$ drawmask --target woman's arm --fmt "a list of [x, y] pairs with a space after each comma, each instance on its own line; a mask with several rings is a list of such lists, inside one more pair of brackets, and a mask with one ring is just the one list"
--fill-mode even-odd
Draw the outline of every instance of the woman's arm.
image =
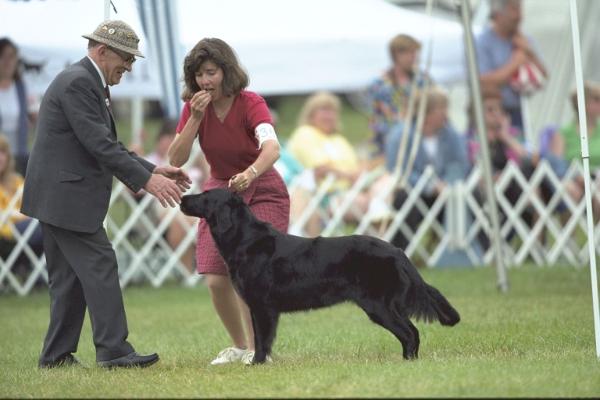
[[269, 140], [263, 143], [262, 149], [257, 159], [245, 172], [250, 171], [254, 179], [272, 167], [275, 162], [279, 159], [280, 151], [280, 146], [277, 140]]
[[184, 128], [174, 139], [169, 148], [167, 153], [170, 164], [177, 167], [181, 167], [189, 158], [193, 144], [195, 140], [201, 121], [191, 116], [188, 120]]
[[256, 160], [246, 170], [231, 177], [229, 185], [237, 191], [245, 190], [250, 184], [250, 183], [272, 167], [275, 162], [279, 159], [280, 151], [280, 146], [278, 140], [271, 139], [263, 142], [261, 146], [261, 150]]
[[527, 61], [527, 54], [521, 49], [515, 49], [507, 63], [494, 70], [480, 74], [480, 80], [483, 85], [500, 86], [508, 83], [511, 77], [519, 67]]
[[170, 164], [177, 167], [181, 167], [189, 159], [190, 153], [206, 108], [211, 100], [211, 96], [209, 92], [203, 90], [194, 94], [190, 102], [190, 116], [181, 132], [174, 139], [169, 148], [167, 153]]
[[548, 78], [548, 73], [546, 69], [541, 60], [536, 53], [532, 45], [526, 37], [520, 32], [515, 35], [513, 39], [513, 45], [517, 48], [522, 49], [528, 57], [528, 60], [537, 66], [537, 67], [544, 76], [546, 78]]
[[563, 158], [565, 153], [565, 143], [564, 139], [559, 131], [557, 129], [552, 135], [552, 137], [550, 141], [549, 150], [553, 155]]

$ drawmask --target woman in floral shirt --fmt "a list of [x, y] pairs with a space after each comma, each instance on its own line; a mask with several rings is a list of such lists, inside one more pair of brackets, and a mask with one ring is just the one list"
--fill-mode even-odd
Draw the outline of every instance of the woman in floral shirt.
[[383, 155], [387, 135], [395, 125], [402, 124], [407, 110], [413, 80], [416, 78], [415, 66], [418, 58], [418, 53], [421, 47], [420, 43], [411, 36], [404, 34], [399, 34], [390, 41], [389, 51], [393, 66], [371, 84], [368, 89], [371, 108], [370, 127], [373, 133], [373, 141], [375, 145], [375, 156]]

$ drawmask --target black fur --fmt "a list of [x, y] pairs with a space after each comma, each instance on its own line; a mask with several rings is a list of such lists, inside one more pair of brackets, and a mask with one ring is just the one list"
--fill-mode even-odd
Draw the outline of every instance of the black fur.
[[359, 235], [329, 238], [305, 238], [281, 233], [268, 224], [257, 220], [239, 196], [222, 189], [215, 189], [196, 195], [183, 196], [181, 209], [185, 214], [205, 218], [220, 253], [226, 262], [233, 285], [250, 309], [255, 335], [255, 350], [254, 363], [262, 363], [271, 350], [280, 313], [319, 308], [350, 300], [364, 310], [371, 320], [392, 332], [402, 344], [404, 359], [418, 358], [419, 332], [408, 318], [412, 317], [428, 321], [439, 320], [442, 325], [452, 326], [459, 322], [460, 316], [439, 291], [425, 282], [402, 250], [374, 237]]

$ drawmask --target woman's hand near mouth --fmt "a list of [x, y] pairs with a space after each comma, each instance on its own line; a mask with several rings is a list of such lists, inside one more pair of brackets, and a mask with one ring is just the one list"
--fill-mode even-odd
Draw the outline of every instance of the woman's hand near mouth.
[[201, 90], [194, 94], [190, 102], [192, 117], [199, 119], [201, 119], [208, 105], [212, 99], [211, 93], [206, 90]]

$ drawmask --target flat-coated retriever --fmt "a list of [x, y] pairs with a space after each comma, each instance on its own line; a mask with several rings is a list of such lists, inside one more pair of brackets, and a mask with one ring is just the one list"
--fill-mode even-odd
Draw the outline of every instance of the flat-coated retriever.
[[422, 278], [402, 250], [374, 237], [360, 235], [326, 238], [305, 238], [281, 233], [268, 224], [258, 220], [239, 196], [223, 189], [215, 189], [200, 194], [182, 196], [181, 209], [185, 214], [205, 218], [220, 253], [226, 262], [233, 285], [250, 308], [255, 336], [255, 352], [253, 363], [263, 363], [271, 350], [280, 313], [320, 308], [351, 300], [364, 310], [371, 320], [392, 332], [403, 346], [403, 358], [408, 359], [418, 358], [419, 332], [408, 318], [412, 317], [428, 321], [439, 320], [442, 325], [454, 325], [460, 321], [459, 314], [438, 290], [424, 282]]

